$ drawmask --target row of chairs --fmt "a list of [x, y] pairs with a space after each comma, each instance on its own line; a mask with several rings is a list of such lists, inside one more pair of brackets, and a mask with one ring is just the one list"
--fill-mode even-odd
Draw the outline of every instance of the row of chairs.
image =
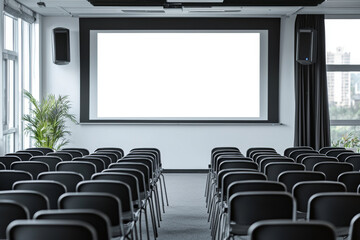
[[[347, 187], [340, 179], [352, 186], [352, 191], [359, 185], [360, 181], [352, 181], [355, 177], [359, 178], [360, 172], [346, 172], [353, 169], [350, 163], [351, 169], [344, 169], [340, 171], [331, 164], [330, 169], [319, 169], [325, 171], [305, 171], [305, 166], [300, 163], [296, 163], [294, 158], [302, 154], [294, 155], [293, 151], [314, 151], [306, 147], [298, 147], [285, 150], [283, 157], [271, 148], [254, 148], [247, 150], [246, 157], [236, 148], [230, 147], [228, 148], [216, 148], [212, 150], [205, 192], [206, 204], [208, 208], [212, 239], [223, 239], [231, 238], [237, 235], [247, 235], [250, 225], [260, 220], [273, 219], [288, 219], [293, 222], [297, 219], [318, 220], [324, 220], [336, 226], [338, 236], [348, 235], [350, 221], [360, 210], [351, 206], [359, 203], [360, 197], [357, 193], [346, 193]], [[340, 208], [344, 216], [338, 217], [336, 212], [329, 214], [329, 209]], [[341, 176], [337, 182], [338, 176], [333, 180], [334, 171]], [[326, 151], [345, 150], [329, 148]], [[261, 161], [269, 161], [265, 166]], [[320, 164], [334, 163], [325, 161]], [[323, 154], [315, 151], [311, 154]], [[283, 163], [285, 159], [289, 161]]]
[[[44, 148], [33, 148], [0, 157], [1, 161], [7, 163], [8, 170], [0, 170], [0, 211], [12, 217], [0, 219], [0, 239], [5, 239], [6, 226], [15, 219], [36, 219], [32, 221], [13, 222], [8, 228], [8, 235], [9, 239], [41, 239], [37, 237], [32, 238], [25, 234], [23, 238], [14, 237], [19, 236], [23, 230], [36, 228], [33, 224], [38, 224], [41, 234], [46, 234], [61, 228], [55, 224], [42, 220], [46, 219], [58, 219], [83, 220], [88, 217], [88, 222], [81, 222], [75, 231], [87, 231], [99, 222], [101, 226], [95, 226], [95, 230], [100, 227], [99, 233], [95, 231], [96, 239], [108, 239], [112, 237], [117, 237], [129, 239], [142, 239], [142, 217], [145, 218], [147, 240], [150, 239], [148, 219], [148, 212], [150, 212], [154, 239], [158, 236], [157, 229], [160, 225], [161, 217], [161, 210], [159, 192], [161, 193], [162, 211], [165, 212], [164, 195], [168, 206], [168, 201], [160, 154], [160, 150], [153, 148], [137, 148], [130, 151], [126, 156], [121, 148], [100, 148], [91, 153], [86, 149], [80, 148], [67, 148], [57, 152]], [[64, 228], [72, 229], [71, 225], [65, 224]], [[94, 234], [88, 234], [76, 239], [81, 239]], [[109, 228], [108, 234], [102, 234]], [[83, 226], [88, 223], [92, 226]], [[106, 220], [96, 221], [101, 218]], [[18, 161], [12, 161], [14, 157]], [[71, 159], [67, 157], [71, 154]], [[77, 218], [81, 215], [81, 219]]]

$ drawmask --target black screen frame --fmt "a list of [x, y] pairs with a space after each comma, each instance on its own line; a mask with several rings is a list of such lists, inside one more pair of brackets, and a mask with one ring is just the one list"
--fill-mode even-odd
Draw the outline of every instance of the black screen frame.
[[[154, 124], [184, 124], [188, 123], [193, 124], [222, 124], [231, 123], [235, 124], [240, 123], [279, 123], [279, 62], [280, 40], [280, 18], [174, 18], [157, 18], [79, 18], [80, 44], [80, 123], [122, 123], [137, 124], [135, 123]], [[90, 30], [268, 30], [268, 113], [267, 120], [169, 120], [151, 120], [135, 119], [131, 120], [111, 119], [90, 119]]]

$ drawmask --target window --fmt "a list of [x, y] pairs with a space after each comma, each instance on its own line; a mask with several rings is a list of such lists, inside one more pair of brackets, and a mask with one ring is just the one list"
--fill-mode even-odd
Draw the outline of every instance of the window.
[[200, 19], [149, 19], [145, 22], [140, 19], [80, 19], [80, 31], [84, 40], [81, 53], [81, 122], [160, 123], [224, 123], [255, 122], [278, 123], [278, 85], [279, 19], [225, 19], [221, 21], [206, 18]]
[[28, 100], [23, 97], [23, 90], [31, 91], [38, 98], [39, 86], [38, 75], [35, 70], [38, 65], [37, 50], [38, 39], [36, 29], [36, 24], [25, 21], [19, 17], [15, 17], [7, 13], [3, 13], [2, 18], [4, 34], [0, 34], [3, 35], [3, 54], [2, 59], [3, 63], [2, 90], [2, 101], [3, 119], [2, 119], [4, 147], [4, 153], [14, 152], [20, 149], [26, 148], [31, 146], [31, 141], [30, 137], [23, 134], [23, 124], [21, 118], [23, 114], [28, 112], [30, 106]]
[[360, 46], [358, 42], [360, 38], [360, 32], [354, 30], [360, 28], [360, 19], [326, 19], [326, 50], [328, 91], [329, 106], [331, 125], [331, 131], [332, 141], [336, 141], [343, 135], [348, 132], [360, 130]]

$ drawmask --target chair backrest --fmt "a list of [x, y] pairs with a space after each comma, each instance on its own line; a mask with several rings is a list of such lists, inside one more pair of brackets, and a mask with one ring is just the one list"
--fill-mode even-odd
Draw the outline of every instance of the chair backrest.
[[111, 236], [110, 234], [111, 232], [110, 228], [111, 224], [109, 218], [103, 213], [97, 210], [91, 209], [64, 209], [60, 210], [48, 210], [44, 211], [44, 210], [37, 212], [33, 219], [42, 220], [73, 220], [82, 221], [87, 223], [94, 227], [95, 231], [96, 229], [97, 240], [110, 240]]
[[325, 157], [326, 156], [325, 154], [313, 153], [303, 153], [299, 155], [296, 158], [295, 162], [300, 163], [302, 163], [303, 159], [309, 156], [321, 156]]
[[223, 188], [222, 187], [223, 177], [226, 175], [224, 174], [230, 173], [241, 172], [245, 172], [250, 173], [248, 172], [254, 173], [260, 175], [264, 175], [254, 170], [250, 169], [235, 168], [233, 169], [226, 169], [219, 171], [216, 177], [216, 181], [217, 185], [216, 186], [219, 190]]
[[315, 150], [308, 149], [305, 149], [301, 150], [295, 150], [290, 153], [289, 157], [294, 159], [296, 162], [296, 160], [298, 156], [303, 154], [306, 153], [318, 154], [319, 152]]
[[324, 154], [326, 154], [328, 151], [333, 150], [340, 149], [341, 151], [341, 149], [345, 150], [345, 148], [343, 147], [324, 147], [320, 149], [319, 152], [319, 153]]
[[58, 163], [62, 161], [63, 160], [59, 157], [55, 156], [35, 156], [29, 159], [31, 160], [28, 161], [33, 161], [42, 162], [47, 164], [49, 168], [49, 171], [55, 171], [55, 168]]
[[33, 156], [41, 156], [45, 154], [41, 151], [39, 150], [21, 150], [16, 152], [17, 153], [29, 153]]
[[277, 163], [286, 162], [294, 162], [294, 160], [290, 158], [284, 157], [267, 157], [265, 158], [261, 160], [260, 160], [259, 164], [259, 168], [260, 172], [264, 172], [265, 166], [270, 163], [274, 163], [279, 162]]
[[347, 192], [357, 192], [357, 189], [360, 184], [360, 172], [356, 171], [352, 172], [346, 172], [342, 173], [339, 175], [337, 180], [345, 184], [347, 189]]
[[228, 186], [227, 191], [227, 199], [228, 199], [234, 194], [238, 192], [265, 192], [269, 191], [272, 192], [276, 191], [285, 192], [286, 190], [286, 186], [282, 183], [273, 181], [261, 180], [240, 180], [242, 181], [237, 181], [233, 182]]
[[71, 147], [73, 148], [63, 148], [62, 151], [73, 150], [81, 152], [83, 156], [88, 155], [90, 154], [89, 150], [85, 148], [77, 148]]
[[107, 153], [111, 153], [116, 155], [116, 159], [121, 159], [123, 156], [121, 152], [117, 150], [99, 150], [98, 152], [102, 153], [100, 152]]
[[[124, 158], [118, 161], [117, 163], [140, 163], [144, 164], [148, 167], [149, 171], [149, 177], [152, 179], [154, 176], [155, 171], [154, 170], [153, 162], [151, 160], [142, 158], [128, 158], [124, 157]], [[119, 165], [115, 165], [111, 164], [111, 167], [115, 167]], [[110, 169], [110, 166], [109, 167]]]
[[254, 153], [251, 155], [254, 162], [258, 163], [263, 159], [269, 157], [282, 157], [279, 153], [273, 152], [256, 152], [258, 153]]
[[16, 156], [0, 156], [0, 162], [5, 165], [5, 169], [8, 170], [10, 170], [10, 165], [14, 162], [21, 161], [20, 157]]
[[224, 157], [242, 158], [245, 156], [238, 151], [227, 151], [221, 150], [223, 151], [217, 150], [219, 151], [214, 152], [214, 154], [211, 158], [211, 164], [214, 169], [219, 158]]
[[[348, 228], [353, 217], [359, 213], [360, 213], [360, 195], [355, 193], [319, 193], [312, 196], [309, 200], [308, 207], [309, 205], [308, 214], [308, 220], [321, 220], [329, 222], [338, 228]], [[348, 231], [344, 234], [347, 235]], [[342, 233], [338, 235], [343, 235]]]
[[96, 165], [92, 163], [88, 162], [80, 161], [69, 161], [67, 162], [61, 162], [56, 165], [56, 171], [67, 171], [80, 173], [83, 176], [84, 180], [89, 180], [94, 173], [96, 173]]
[[350, 156], [356, 156], [360, 157], [360, 154], [359, 153], [349, 152], [344, 152], [340, 154], [336, 157], [338, 158], [339, 162], [345, 162], [346, 158]]
[[285, 163], [270, 163], [265, 166], [264, 172], [268, 179], [268, 180], [277, 181], [279, 175], [283, 172], [293, 170], [301, 171], [305, 170], [305, 166], [303, 164], [287, 162]]
[[73, 172], [67, 172], [58, 171], [54, 172], [46, 172], [39, 174], [38, 179], [39, 180], [45, 180], [56, 181], [62, 183], [66, 188], [67, 192], [76, 192], [76, 187], [78, 183], [84, 180], [83, 176], [79, 173]]
[[228, 160], [221, 162], [219, 166], [219, 171], [226, 169], [233, 168], [239, 168], [250, 169], [257, 170], [258, 168], [258, 164], [254, 162], [250, 161], [238, 160]]
[[265, 221], [260, 221], [253, 224], [249, 229], [250, 240], [314, 240], [323, 239], [330, 240], [336, 240], [336, 236], [334, 227], [328, 223], [322, 221], [300, 222], [295, 222], [287, 220], [269, 220]]
[[90, 154], [90, 156], [93, 155], [103, 155], [107, 156], [111, 158], [112, 163], [115, 163], [118, 159], [117, 155], [114, 153], [107, 151], [97, 151], [97, 152]]
[[299, 182], [310, 181], [325, 181], [326, 177], [324, 173], [320, 172], [308, 171], [286, 171], [281, 173], [278, 177], [278, 181], [284, 183], [286, 186], [288, 192], [292, 193], [293, 186]]
[[59, 153], [67, 153], [71, 154], [72, 158], [82, 157], [83, 155], [81, 151], [75, 150], [64, 150], [63, 148], [63, 150], [56, 152]]
[[54, 150], [50, 148], [42, 147], [36, 147], [32, 148], [28, 148], [25, 150], [37, 150], [42, 151], [45, 156], [47, 153], [54, 152]]
[[0, 170], [6, 170], [6, 168], [5, 164], [4, 164], [0, 162]]
[[26, 207], [29, 212], [30, 219], [31, 218], [32, 218], [35, 213], [40, 210], [44, 210], [49, 209], [49, 201], [47, 197], [43, 194], [39, 192], [35, 191], [21, 190], [13, 190], [9, 191], [0, 191], [0, 200], [11, 200], [21, 204]]
[[349, 236], [348, 239], [351, 240], [360, 240], [360, 214], [356, 214], [351, 221], [350, 226], [349, 232]]
[[95, 152], [105, 150], [115, 150], [121, 152], [123, 158], [124, 154], [124, 150], [122, 148], [114, 147], [100, 147], [102, 148], [97, 148], [95, 151]]
[[227, 201], [227, 190], [230, 185], [234, 182], [252, 180], [266, 180], [266, 176], [262, 173], [256, 172], [238, 172], [234, 171], [236, 172], [229, 172], [223, 175], [223, 177], [218, 179], [218, 181], [221, 181], [221, 186], [219, 183], [218, 188], [220, 189], [222, 198], [220, 198], [224, 201]]
[[88, 157], [95, 158], [103, 160], [103, 161], [105, 165], [105, 169], [108, 168], [108, 167], [112, 162], [111, 158], [107, 156], [99, 154], [93, 153], [95, 154], [90, 155], [86, 155], [83, 157]]
[[86, 181], [80, 182], [77, 186], [77, 192], [89, 192], [108, 193], [113, 195], [117, 197], [121, 202], [122, 210], [125, 212], [130, 211], [131, 213], [134, 212], [133, 207], [133, 200], [131, 192], [131, 190], [128, 184], [122, 182], [111, 180], [88, 180], [90, 181]]
[[71, 161], [73, 157], [72, 156], [70, 153], [64, 152], [52, 152], [45, 154], [48, 156], [56, 156], [61, 158], [63, 162], [64, 161]]
[[6, 230], [9, 224], [13, 221], [19, 219], [29, 219], [29, 212], [25, 206], [12, 200], [0, 200], [0, 239], [8, 239], [6, 236]]
[[82, 221], [60, 220], [30, 220], [26, 221], [22, 220], [16, 220], [9, 225], [8, 234], [8, 240], [27, 240], [31, 239], [42, 240], [61, 240], [65, 239], [70, 240], [97, 240], [96, 233], [95, 229], [89, 224]]
[[250, 155], [252, 154], [250, 153], [256, 152], [260, 152], [260, 151], [264, 152], [266, 151], [271, 152], [275, 152], [277, 151], [273, 148], [269, 147], [251, 147], [253, 148], [249, 148], [246, 152], [246, 156], [249, 157], [251, 157]]
[[10, 165], [11, 170], [19, 170], [28, 172], [32, 175], [33, 179], [37, 179], [37, 177], [40, 173], [49, 171], [49, 167], [46, 163], [35, 161], [23, 161], [19, 162], [15, 162]]
[[301, 163], [305, 165], [307, 171], [312, 171], [314, 167], [317, 163], [324, 162], [338, 162], [338, 161], [335, 157], [323, 156], [308, 156], [304, 158], [303, 159]]
[[360, 155], [352, 155], [354, 156], [350, 156], [345, 159], [345, 162], [352, 164], [354, 168], [354, 171], [360, 171]]
[[237, 229], [242, 229], [244, 230], [238, 233], [240, 235], [246, 235], [248, 227], [252, 224], [256, 222], [261, 220], [278, 219], [295, 219], [295, 213], [296, 205], [295, 201], [292, 196], [288, 193], [284, 192], [240, 192], [232, 195], [229, 200], [228, 213], [228, 223], [234, 223]]
[[4, 156], [16, 156], [20, 158], [22, 162], [23, 161], [27, 161], [33, 156], [29, 153], [9, 153]]
[[124, 233], [123, 229], [122, 221], [122, 217], [121, 213], [122, 213], [121, 203], [119, 199], [113, 195], [107, 193], [85, 192], [83, 193], [67, 193], [62, 195], [59, 199], [59, 209], [94, 209], [99, 211], [105, 214], [109, 218], [112, 227], [118, 227], [121, 229], [121, 233]]
[[354, 151], [350, 150], [339, 149], [335, 149], [333, 150], [329, 150], [326, 154], [327, 156], [338, 157], [338, 155], [342, 154], [343, 153], [354, 153]]
[[23, 171], [15, 170], [0, 170], [0, 191], [3, 190], [12, 190], [13, 184], [18, 181], [28, 180], [32, 180], [33, 179], [31, 174], [27, 172]]
[[150, 171], [147, 165], [143, 164], [144, 163], [128, 162], [121, 162], [120, 160], [120, 162], [109, 165], [109, 168], [104, 170], [104, 172], [111, 172], [112, 170], [121, 169], [135, 169], [141, 171], [144, 175], [146, 187], [147, 190], [150, 190]]
[[316, 164], [313, 169], [314, 171], [318, 171], [323, 172], [326, 176], [326, 180], [335, 181], [337, 181], [338, 176], [342, 173], [346, 172], [353, 171], [353, 165], [349, 163], [343, 162], [322, 162]]
[[[111, 169], [106, 169], [101, 173], [127, 173], [132, 175], [136, 177], [137, 179], [138, 180], [140, 193], [145, 192], [146, 190], [146, 181], [144, 173], [137, 169], [125, 168], [113, 168]], [[95, 173], [94, 175], [96, 175]]]
[[284, 150], [284, 156], [289, 157], [292, 151], [299, 150], [315, 150], [311, 147], [307, 146], [298, 146], [294, 147], [289, 147]]
[[47, 197], [49, 201], [50, 209], [57, 209], [57, 202], [59, 197], [66, 192], [66, 187], [62, 184], [58, 182], [54, 181], [44, 180], [34, 180], [30, 181], [19, 181], [14, 183], [13, 188], [15, 190], [26, 190], [37, 191], [43, 194]]
[[292, 193], [297, 202], [297, 210], [300, 212], [307, 212], [308, 204], [308, 202], [311, 196], [317, 193], [330, 192], [346, 192], [346, 186], [342, 183], [337, 182], [333, 181], [307, 181], [303, 182], [300, 182], [294, 185]]
[[242, 155], [221, 155], [215, 159], [215, 162], [213, 168], [214, 172], [217, 172], [219, 168], [219, 166], [222, 162], [227, 161], [233, 161], [240, 160], [245, 161], [252, 162], [254, 161], [250, 158], [241, 156]]
[[104, 173], [99, 173], [95, 174], [92, 176], [92, 180], [109, 180], [118, 181], [124, 183], [126, 183], [129, 187], [131, 191], [132, 198], [134, 201], [138, 201], [138, 206], [142, 206], [141, 205], [140, 188], [138, 179], [133, 175], [129, 173], [123, 172], [102, 172]]
[[105, 165], [104, 161], [98, 158], [92, 157], [82, 157], [78, 158], [79, 157], [75, 158], [74, 157], [73, 161], [80, 161], [92, 163], [96, 166], [96, 172], [100, 172], [104, 170], [105, 169]]

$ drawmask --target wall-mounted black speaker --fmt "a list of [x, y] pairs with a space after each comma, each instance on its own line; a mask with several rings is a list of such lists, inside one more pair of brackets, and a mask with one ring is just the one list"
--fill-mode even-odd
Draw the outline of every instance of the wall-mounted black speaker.
[[70, 36], [69, 29], [63, 28], [55, 28], [54, 27], [52, 36], [53, 42], [52, 46], [53, 52], [53, 62], [56, 64], [60, 65], [64, 65], [70, 63]]
[[312, 64], [316, 62], [317, 52], [317, 34], [316, 30], [312, 29], [300, 29], [297, 33], [296, 57], [296, 61], [304, 65], [308, 65]]

